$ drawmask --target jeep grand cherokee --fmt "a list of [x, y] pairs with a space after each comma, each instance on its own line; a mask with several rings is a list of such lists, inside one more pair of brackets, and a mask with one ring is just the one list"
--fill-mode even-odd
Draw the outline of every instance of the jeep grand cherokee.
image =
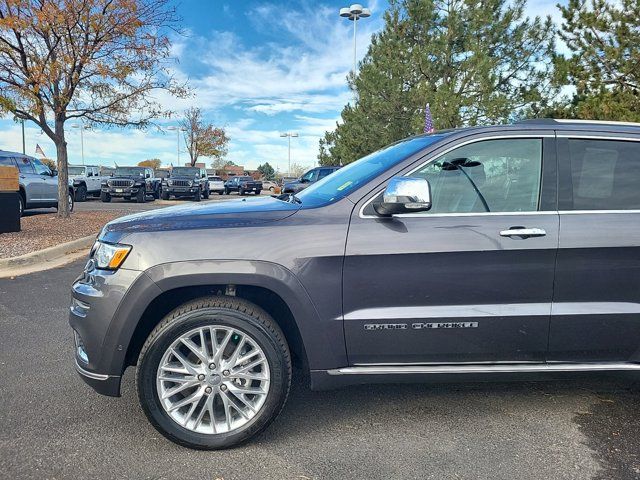
[[468, 128], [418, 136], [400, 141], [350, 164], [298, 194], [169, 208], [114, 220], [103, 228], [82, 274], [73, 285], [70, 322], [75, 333], [76, 367], [82, 378], [101, 394], [119, 396], [121, 378], [126, 367], [135, 365], [138, 397], [151, 423], [166, 437], [188, 447], [211, 449], [240, 444], [265, 428], [282, 409], [290, 388], [292, 360], [308, 371], [312, 389], [373, 382], [527, 378], [585, 373], [630, 374], [640, 371], [640, 125], [553, 121], [540, 121], [505, 126]]

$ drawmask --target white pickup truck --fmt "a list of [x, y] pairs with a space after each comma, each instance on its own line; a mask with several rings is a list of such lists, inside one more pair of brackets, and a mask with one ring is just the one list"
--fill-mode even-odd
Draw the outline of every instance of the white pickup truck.
[[68, 170], [69, 177], [73, 182], [75, 193], [75, 201], [85, 201], [88, 195], [99, 197], [101, 190], [101, 182], [108, 177], [100, 176], [100, 170], [98, 166], [85, 166], [69, 165]]

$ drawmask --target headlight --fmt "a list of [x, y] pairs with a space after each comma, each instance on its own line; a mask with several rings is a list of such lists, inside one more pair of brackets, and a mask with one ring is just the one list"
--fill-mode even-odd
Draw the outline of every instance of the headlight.
[[131, 250], [132, 247], [128, 245], [116, 244], [109, 244], [98, 241], [93, 256], [96, 267], [100, 269], [111, 270], [117, 270], [125, 260]]
[[173, 185], [173, 180], [169, 179], [168, 181], [167, 179], [167, 184], [169, 185]]
[[188, 184], [188, 186], [193, 186], [194, 181], [193, 183], [193, 181], [189, 181]]

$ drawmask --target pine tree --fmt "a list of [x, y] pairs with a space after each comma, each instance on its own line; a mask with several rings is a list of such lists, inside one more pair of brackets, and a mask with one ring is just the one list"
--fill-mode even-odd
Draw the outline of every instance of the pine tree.
[[570, 0], [567, 6], [560, 7], [563, 17], [560, 35], [572, 53], [567, 58], [559, 56], [556, 61], [558, 73], [563, 81], [575, 88], [575, 95], [565, 111], [570, 116], [587, 119], [640, 121], [640, 2], [636, 0], [621, 0], [615, 3], [603, 0]]
[[429, 102], [437, 130], [470, 125], [504, 122], [514, 118], [523, 110], [537, 104], [545, 104], [553, 93], [550, 72], [554, 47], [554, 28], [550, 19], [527, 19], [524, 14], [526, 0], [392, 0], [384, 16], [385, 26], [379, 34], [374, 35], [357, 77], [350, 76], [349, 82], [357, 100], [343, 109], [341, 122], [333, 132], [327, 132], [320, 143], [320, 164], [349, 163], [383, 146], [410, 135], [423, 132], [425, 105]]

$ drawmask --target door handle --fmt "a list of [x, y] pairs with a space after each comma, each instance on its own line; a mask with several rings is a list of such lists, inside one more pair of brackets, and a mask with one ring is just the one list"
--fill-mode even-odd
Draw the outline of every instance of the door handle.
[[507, 230], [500, 231], [500, 236], [505, 237], [522, 237], [526, 238], [531, 237], [540, 237], [546, 235], [546, 231], [541, 228], [530, 228], [518, 227], [514, 227]]

